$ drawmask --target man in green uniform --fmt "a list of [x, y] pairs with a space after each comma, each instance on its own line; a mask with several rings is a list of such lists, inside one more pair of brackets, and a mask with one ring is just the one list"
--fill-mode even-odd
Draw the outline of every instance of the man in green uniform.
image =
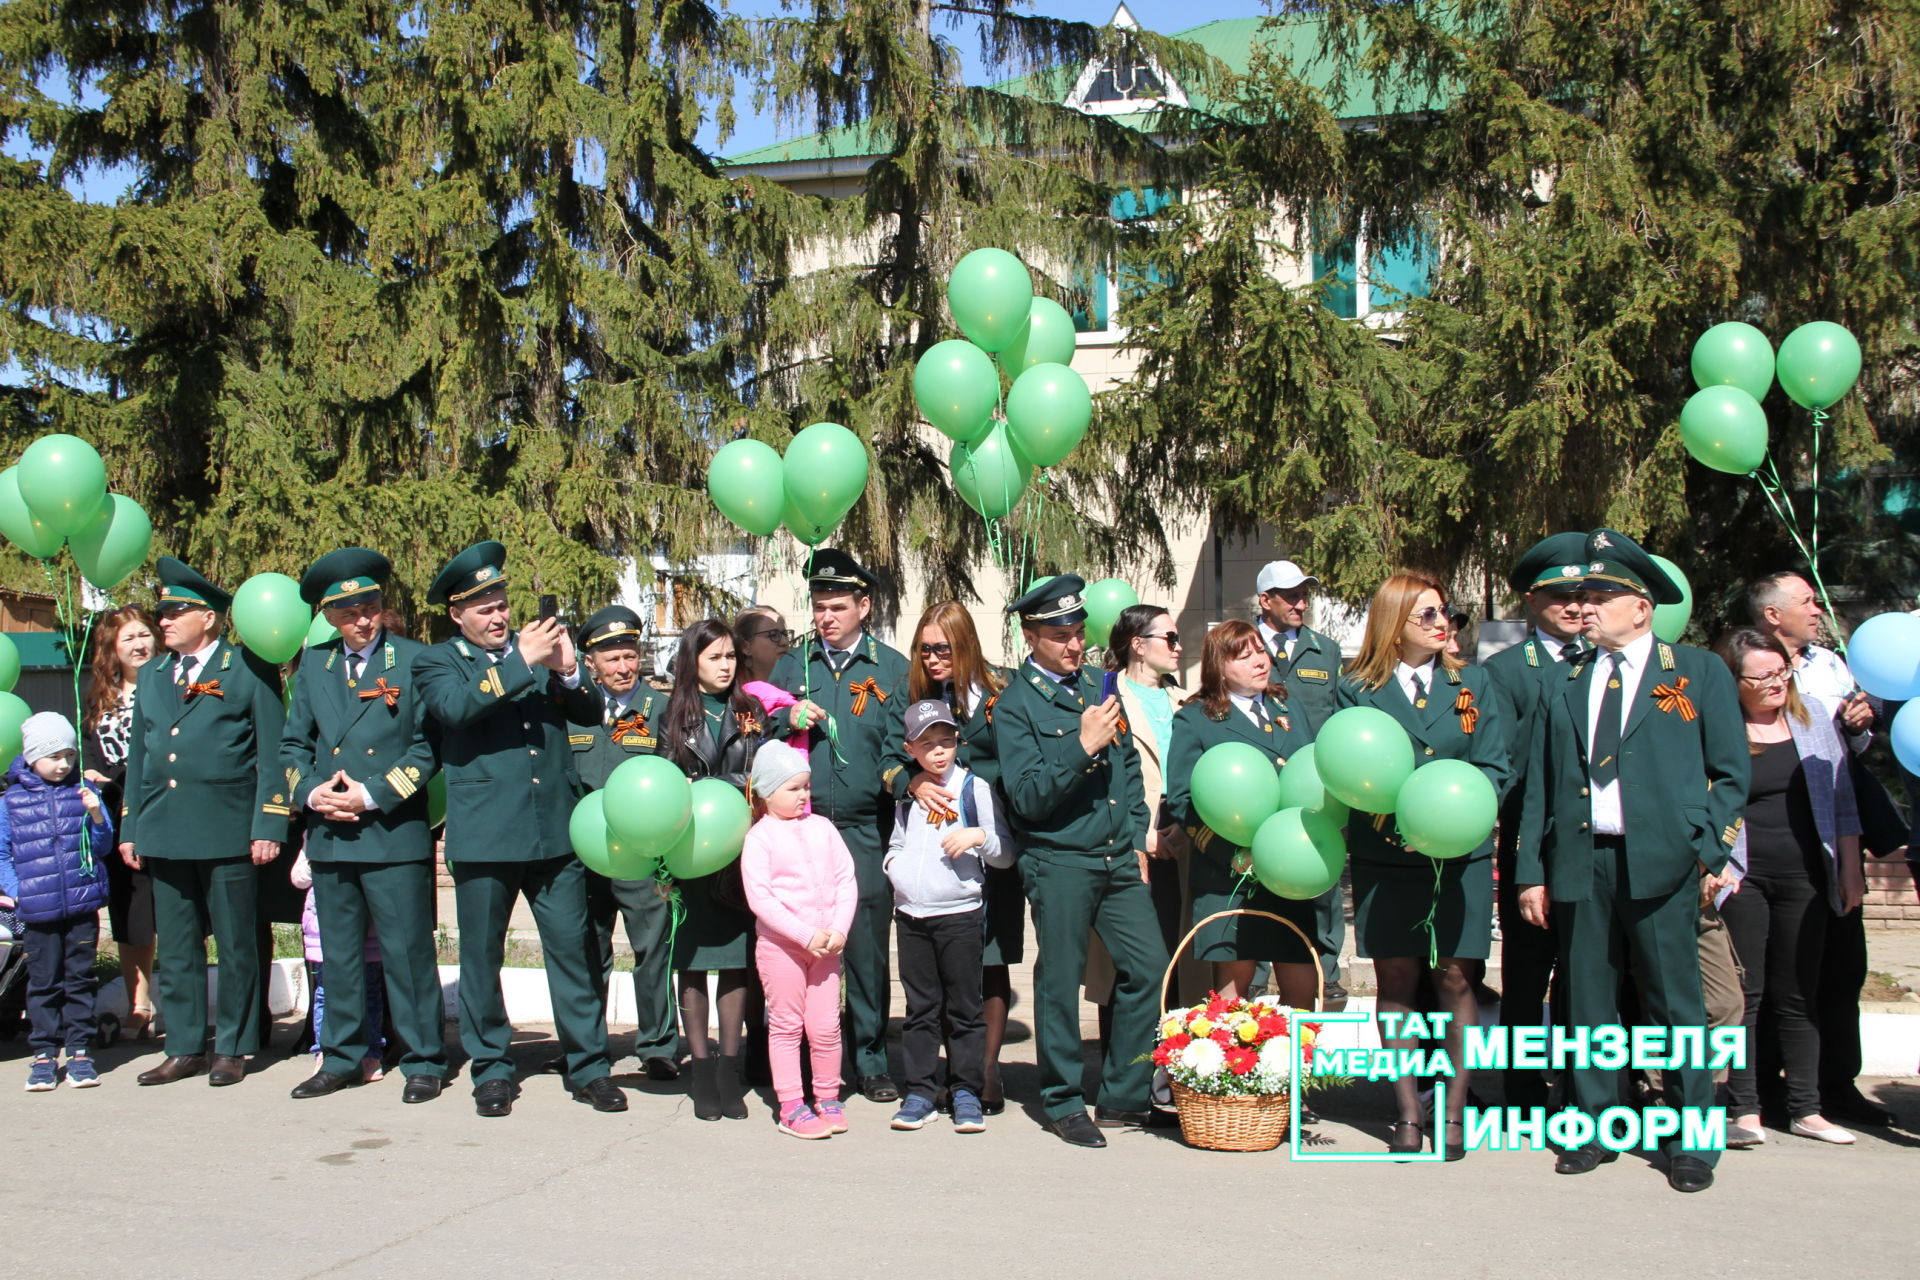
[[403, 1102], [424, 1103], [440, 1095], [448, 1071], [442, 995], [434, 946], [434, 860], [425, 789], [439, 762], [415, 679], [415, 663], [427, 647], [386, 632], [382, 623], [391, 562], [377, 551], [349, 547], [323, 556], [302, 576], [301, 594], [340, 634], [304, 653], [280, 750], [290, 802], [307, 813], [307, 842], [325, 965], [325, 1016], [318, 1031], [324, 1054], [320, 1070], [291, 1090], [295, 1099], [317, 1098], [362, 1081], [361, 1063], [371, 1050], [364, 944], [370, 923], [379, 944], [392, 1023], [405, 1043]]
[[[1140, 871], [1149, 822], [1136, 747], [1115, 695], [1101, 696], [1101, 679], [1080, 669], [1085, 649], [1084, 581], [1066, 573], [1035, 586], [1007, 609], [1020, 616], [1029, 655], [992, 707], [1003, 789], [1014, 813], [1039, 950], [1033, 972], [1036, 1042], [1043, 1106], [1051, 1129], [1075, 1146], [1106, 1146], [1100, 1128], [1149, 1123], [1150, 1051], [1158, 1018], [1157, 993], [1168, 959], [1149, 888]], [[1080, 977], [1084, 971], [1090, 929], [1103, 941], [1115, 965], [1111, 1046], [1103, 1060], [1101, 1092], [1092, 1118], [1081, 1090]]]
[[[1335, 709], [1334, 698], [1343, 668], [1340, 647], [1329, 637], [1305, 624], [1310, 594], [1319, 581], [1288, 559], [1265, 564], [1256, 579], [1259, 614], [1256, 625], [1272, 660], [1270, 683], [1285, 688], [1285, 699], [1295, 726], [1303, 730], [1309, 744]], [[1314, 901], [1314, 916], [1326, 1002], [1335, 1009], [1349, 997], [1341, 981], [1340, 957], [1346, 933], [1345, 889], [1338, 883]], [[1266, 989], [1267, 963], [1260, 964], [1253, 990]]]
[[892, 892], [882, 866], [892, 825], [895, 782], [908, 774], [904, 730], [909, 666], [904, 656], [866, 632], [875, 580], [846, 553], [822, 547], [811, 555], [807, 569], [815, 634], [803, 651], [786, 653], [774, 667], [771, 683], [803, 699], [792, 711], [797, 725], [813, 727], [811, 754], [813, 811], [832, 819], [853, 856], [859, 898], [843, 958], [846, 998], [847, 1048], [858, 1090], [872, 1102], [895, 1102], [901, 1094], [888, 1066], [886, 1040], [891, 991], [889, 952]]
[[509, 625], [504, 546], [482, 541], [450, 560], [429, 589], [428, 602], [445, 606], [459, 634], [418, 656], [414, 679], [431, 717], [438, 722], [448, 789], [446, 853], [455, 884], [460, 950], [459, 1011], [463, 1044], [470, 1055], [476, 1110], [483, 1118], [509, 1115], [515, 1094], [511, 1039], [499, 978], [515, 899], [525, 894], [539, 930], [556, 1028], [574, 1096], [601, 1111], [624, 1112], [627, 1100], [610, 1078], [604, 1013], [593, 970], [584, 867], [572, 853], [568, 827], [574, 792], [567, 723], [590, 726], [600, 721], [600, 701], [579, 670], [570, 635], [558, 619], [539, 619], [514, 633]]
[[[615, 916], [623, 917], [634, 960], [633, 978], [637, 1026], [634, 1050], [650, 1079], [677, 1079], [675, 1007], [671, 987], [671, 910], [655, 879], [615, 880], [588, 869], [586, 873], [589, 910], [598, 951], [600, 991], [603, 1007], [612, 978]], [[569, 737], [581, 795], [602, 788], [616, 767], [633, 756], [650, 753], [657, 745], [657, 727], [664, 719], [667, 699], [640, 681], [642, 621], [631, 609], [613, 604], [594, 613], [579, 631], [579, 648], [604, 708], [598, 725], [572, 728]]]
[[[1618, 532], [1600, 529], [1589, 536], [1583, 595], [1586, 636], [1598, 646], [1597, 655], [1573, 664], [1547, 697], [1528, 770], [1517, 856], [1521, 911], [1535, 927], [1557, 926], [1570, 1023], [1588, 1029], [1618, 1024], [1620, 978], [1631, 967], [1650, 1023], [1704, 1036], [1706, 1021], [1696, 937], [1700, 895], [1732, 882], [1724, 870], [1744, 812], [1749, 779], [1748, 748], [1733, 678], [1722, 661], [1708, 651], [1657, 641], [1651, 630], [1654, 604], [1679, 602], [1680, 589], [1639, 546]], [[1591, 1067], [1570, 1072], [1573, 1104], [1593, 1118], [1621, 1102], [1621, 1072]], [[1677, 1191], [1700, 1191], [1711, 1185], [1719, 1151], [1683, 1148], [1679, 1136], [1668, 1141], [1668, 1181]], [[1667, 1073], [1667, 1095], [1703, 1117], [1714, 1101], [1711, 1071], [1691, 1061]], [[1556, 1171], [1583, 1174], [1616, 1155], [1591, 1143], [1562, 1152]]]
[[[137, 1078], [143, 1086], [173, 1082], [207, 1070], [211, 1085], [229, 1085], [244, 1079], [247, 1057], [263, 1048], [266, 1027], [258, 939], [258, 877], [254, 868], [274, 861], [287, 837], [291, 811], [276, 753], [285, 720], [277, 668], [220, 638], [222, 618], [233, 598], [177, 559], [162, 556], [156, 566], [163, 586], [157, 608], [162, 642], [170, 653], [139, 671], [118, 850], [129, 866], [151, 870], [158, 941], [156, 993], [167, 1029], [165, 1060]], [[207, 997], [205, 935], [210, 924], [220, 958], [213, 1055], [206, 1057]]]
[[[1497, 906], [1501, 929], [1502, 1019], [1508, 1026], [1539, 1026], [1542, 1005], [1547, 1001], [1557, 947], [1553, 929], [1533, 926], [1520, 915], [1516, 857], [1526, 771], [1547, 694], [1562, 689], [1571, 663], [1584, 651], [1582, 594], [1587, 562], [1585, 532], [1565, 532], [1540, 540], [1518, 559], [1508, 578], [1509, 587], [1523, 600], [1529, 626], [1526, 638], [1482, 663], [1502, 701], [1509, 732], [1514, 783], [1502, 802], [1496, 855], [1499, 878]], [[1527, 1107], [1547, 1105], [1547, 1075], [1537, 1068], [1508, 1067], [1503, 1073], [1504, 1099], [1508, 1106]]]

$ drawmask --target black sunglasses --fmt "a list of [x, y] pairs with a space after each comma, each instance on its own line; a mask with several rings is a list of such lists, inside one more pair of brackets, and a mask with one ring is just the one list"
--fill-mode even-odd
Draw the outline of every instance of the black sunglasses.
[[1149, 640], [1156, 639], [1164, 641], [1169, 648], [1181, 648], [1181, 639], [1178, 631], [1170, 631], [1166, 633], [1148, 634], [1142, 637]]
[[919, 652], [922, 657], [932, 657], [951, 658], [953, 651], [953, 646], [945, 641], [934, 644], [928, 644], [922, 643], [919, 647]]
[[1430, 627], [1441, 621], [1451, 621], [1452, 615], [1448, 606], [1437, 607], [1430, 607], [1411, 613], [1409, 620], [1422, 627]]

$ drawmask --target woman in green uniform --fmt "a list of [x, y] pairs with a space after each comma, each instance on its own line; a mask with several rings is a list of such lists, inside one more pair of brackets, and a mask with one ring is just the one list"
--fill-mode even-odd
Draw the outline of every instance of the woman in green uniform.
[[[1355, 899], [1358, 949], [1375, 962], [1379, 1011], [1405, 1013], [1416, 1007], [1422, 970], [1429, 971], [1439, 1011], [1452, 1014], [1445, 1045], [1459, 1074], [1447, 1087], [1448, 1159], [1463, 1156], [1461, 1122], [1469, 1085], [1462, 1049], [1464, 1028], [1478, 1020], [1469, 962], [1489, 957], [1493, 914], [1492, 837], [1466, 857], [1438, 861], [1402, 845], [1393, 817], [1353, 811], [1348, 828], [1348, 852]], [[1437, 759], [1465, 760], [1481, 769], [1499, 795], [1511, 779], [1504, 726], [1487, 672], [1446, 652], [1453, 630], [1441, 584], [1429, 577], [1403, 572], [1388, 578], [1373, 596], [1360, 653], [1346, 669], [1336, 700], [1338, 708], [1369, 706], [1385, 711], [1406, 729], [1413, 742], [1416, 766]], [[1394, 1081], [1399, 1118], [1392, 1127], [1388, 1151], [1399, 1155], [1421, 1152], [1427, 1128], [1414, 1077]], [[1413, 1050], [1414, 1038], [1381, 1037], [1387, 1049]]]
[[[1304, 724], [1296, 728], [1284, 700], [1268, 694], [1271, 657], [1252, 623], [1237, 619], [1221, 623], [1210, 631], [1203, 647], [1199, 691], [1174, 715], [1171, 754], [1167, 774], [1167, 803], [1170, 814], [1186, 828], [1192, 844], [1190, 879], [1195, 920], [1223, 911], [1249, 909], [1271, 912], [1295, 924], [1309, 938], [1316, 937], [1313, 902], [1280, 899], [1251, 877], [1251, 852], [1208, 828], [1193, 803], [1192, 774], [1203, 753], [1217, 745], [1242, 742], [1258, 748], [1278, 767], [1310, 740]], [[1232, 999], [1247, 995], [1258, 961], [1273, 961], [1283, 1000], [1297, 1008], [1314, 1007], [1317, 952], [1306, 953], [1291, 929], [1259, 916], [1234, 916], [1207, 924], [1194, 940], [1195, 955], [1212, 966], [1214, 990]]]

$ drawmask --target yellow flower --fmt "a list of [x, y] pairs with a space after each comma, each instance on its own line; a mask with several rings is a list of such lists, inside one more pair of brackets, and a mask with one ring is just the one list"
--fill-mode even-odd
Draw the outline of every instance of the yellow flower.
[[1249, 1019], [1238, 1024], [1236, 1031], [1239, 1038], [1243, 1041], [1250, 1043], [1257, 1039], [1259, 1032], [1257, 1021]]
[[1160, 1039], [1167, 1039], [1179, 1034], [1182, 1028], [1181, 1018], [1177, 1015], [1168, 1017], [1161, 1026]]
[[1204, 1016], [1194, 1018], [1189, 1027], [1190, 1033], [1197, 1038], [1203, 1038], [1209, 1036], [1213, 1028], [1213, 1022]]

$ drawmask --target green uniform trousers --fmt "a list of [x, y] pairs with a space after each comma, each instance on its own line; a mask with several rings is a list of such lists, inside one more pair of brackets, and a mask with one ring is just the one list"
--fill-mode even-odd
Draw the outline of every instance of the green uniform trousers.
[[459, 1011], [462, 1043], [471, 1060], [468, 1072], [474, 1084], [514, 1078], [514, 1067], [509, 1056], [512, 1030], [499, 981], [511, 911], [517, 898], [524, 894], [534, 915], [541, 942], [554, 1019], [570, 1086], [576, 1089], [610, 1074], [604, 1013], [598, 993], [587, 912], [585, 868], [573, 855], [527, 862], [457, 862], [453, 864], [460, 943]]
[[[1630, 971], [1637, 977], [1647, 1025], [1704, 1029], [1707, 1023], [1699, 961], [1699, 888], [1691, 877], [1674, 892], [1659, 898], [1630, 898], [1625, 847], [1602, 839], [1596, 841], [1593, 884], [1586, 901], [1551, 903], [1561, 947], [1559, 971], [1565, 984], [1569, 1023], [1591, 1029], [1620, 1023], [1620, 979]], [[1570, 1072], [1573, 1104], [1597, 1120], [1605, 1109], [1621, 1104], [1624, 1072], [1590, 1067]], [[1668, 1102], [1703, 1112], [1714, 1104], [1713, 1074], [1702, 1066], [1686, 1066], [1664, 1073]], [[1717, 1150], [1684, 1150], [1711, 1166], [1719, 1161]], [[1667, 1141], [1668, 1155], [1683, 1152], [1677, 1136]]]
[[878, 818], [868, 818], [851, 825], [835, 824], [850, 852], [856, 872], [857, 904], [842, 961], [846, 1008], [846, 1051], [853, 1079], [888, 1074], [887, 1039], [891, 993], [890, 936], [893, 905], [892, 887], [882, 868], [887, 842]]
[[1090, 930], [1098, 934], [1112, 958], [1116, 974], [1111, 1000], [1113, 1034], [1103, 1062], [1099, 1106], [1137, 1112], [1148, 1110], [1153, 1064], [1142, 1056], [1151, 1052], [1159, 1017], [1159, 989], [1169, 958], [1148, 885], [1140, 876], [1136, 858], [1128, 852], [1099, 867], [1052, 863], [1028, 855], [1020, 860], [1033, 913], [1038, 948], [1033, 974], [1037, 1058], [1044, 1111], [1050, 1120], [1084, 1110], [1080, 993]]
[[264, 998], [257, 926], [258, 876], [249, 856], [213, 859], [146, 858], [143, 863], [152, 875], [157, 943], [155, 985], [161, 1015], [167, 1024], [166, 1053], [177, 1057], [207, 1053], [207, 956], [205, 942], [209, 927], [217, 945], [219, 961], [213, 1054], [225, 1056], [255, 1055], [263, 1047]]
[[399, 1063], [403, 1076], [430, 1075], [445, 1079], [449, 1069], [444, 1039], [444, 1006], [433, 937], [434, 866], [426, 861], [393, 864], [331, 861], [311, 863], [325, 972], [324, 1024], [316, 1030], [325, 1055], [321, 1069], [352, 1077], [369, 1054], [374, 1029], [369, 1027], [364, 943], [371, 923], [384, 969], [389, 1020], [408, 1048]]
[[676, 1004], [671, 986], [671, 906], [656, 890], [657, 880], [614, 880], [590, 870], [586, 873], [589, 911], [597, 947], [598, 992], [604, 1008], [614, 969], [614, 929], [616, 917], [624, 918], [626, 934], [634, 956], [633, 977], [637, 1026], [634, 1052], [640, 1058], [677, 1056]]

